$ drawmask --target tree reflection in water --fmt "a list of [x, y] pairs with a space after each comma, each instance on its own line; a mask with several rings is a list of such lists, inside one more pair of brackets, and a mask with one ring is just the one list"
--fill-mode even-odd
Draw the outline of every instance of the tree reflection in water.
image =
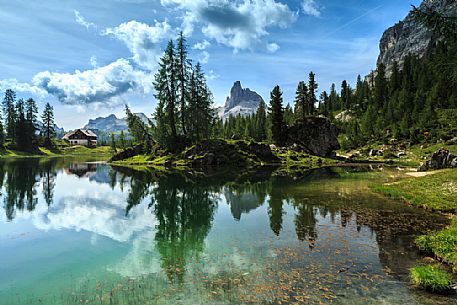
[[[117, 187], [128, 193], [125, 206], [125, 217], [128, 217], [134, 208], [144, 202], [157, 221], [154, 236], [155, 247], [160, 256], [161, 267], [170, 282], [182, 283], [192, 261], [200, 260], [204, 251], [205, 241], [213, 225], [214, 219], [219, 203], [225, 199], [235, 220], [240, 221], [244, 215], [265, 205], [271, 231], [277, 236], [281, 235], [285, 219], [292, 219], [297, 239], [308, 244], [311, 249], [318, 246], [319, 231], [318, 219], [328, 218], [331, 223], [336, 223], [338, 216], [341, 228], [351, 221], [355, 221], [359, 231], [363, 227], [368, 227], [375, 232], [380, 251], [380, 261], [393, 270], [398, 265], [395, 261], [402, 252], [414, 253], [410, 248], [410, 240], [403, 237], [411, 235], [411, 229], [416, 232], [432, 227], [435, 220], [428, 215], [415, 212], [411, 218], [411, 208], [383, 212], [384, 206], [369, 206], [372, 197], [365, 198], [356, 191], [340, 196], [337, 188], [325, 194], [319, 189], [320, 185], [307, 182], [339, 177], [338, 171], [327, 169], [302, 173], [298, 181], [282, 177], [271, 176], [271, 171], [266, 171], [259, 175], [243, 175], [195, 176], [183, 173], [166, 174], [151, 169], [138, 171], [133, 169], [106, 166], [79, 166], [74, 170], [60, 170], [69, 168], [70, 163], [62, 159], [33, 159], [0, 162], [0, 186], [7, 221], [12, 221], [18, 211], [32, 211], [36, 208], [40, 191], [47, 206], [54, 205], [54, 189], [58, 181], [57, 175], [59, 171], [98, 183], [107, 184], [113, 189]], [[285, 217], [285, 209], [289, 205], [296, 211], [293, 218]]]

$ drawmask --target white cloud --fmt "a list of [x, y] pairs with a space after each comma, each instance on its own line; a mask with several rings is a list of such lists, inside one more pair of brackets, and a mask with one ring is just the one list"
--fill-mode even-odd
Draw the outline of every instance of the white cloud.
[[201, 52], [201, 53], [199, 57], [199, 60], [198, 61], [202, 64], [206, 64], [208, 63], [210, 58], [210, 54], [206, 51], [205, 51]]
[[204, 0], [161, 0], [162, 5], [167, 6], [175, 6], [185, 12], [184, 20], [189, 24], [195, 25], [197, 23], [202, 23], [202, 31], [205, 36], [218, 42], [233, 48], [235, 52], [241, 50], [252, 49], [266, 44], [261, 41], [268, 35], [268, 28], [275, 27], [286, 28], [297, 19], [297, 13], [291, 11], [287, 5], [273, 0], [248, 0], [238, 1], [220, 0], [216, 1]]
[[278, 44], [274, 43], [269, 43], [268, 45], [267, 43], [267, 48], [268, 52], [273, 53], [277, 52], [280, 48]]
[[75, 71], [75, 73], [52, 73], [48, 71], [38, 73], [32, 80], [34, 86], [46, 90], [47, 93], [53, 95], [61, 102], [68, 105], [79, 105], [99, 103], [109, 106], [117, 106], [120, 102], [118, 98], [124, 94], [134, 91], [146, 94], [150, 93], [152, 89], [152, 75], [139, 70], [134, 69], [126, 59], [119, 59], [118, 60], [106, 66], [84, 71]]
[[160, 43], [173, 36], [171, 27], [166, 20], [163, 22], [155, 22], [154, 26], [149, 25], [135, 21], [131, 21], [121, 24], [114, 28], [107, 28], [101, 35], [110, 35], [123, 42], [132, 54], [132, 57], [135, 62], [142, 67], [152, 71], [156, 69], [159, 58], [162, 53]]
[[195, 44], [192, 48], [192, 49], [199, 50], [204, 50], [208, 48], [211, 44], [206, 40], [201, 41], [203, 42], [199, 42]]
[[213, 71], [215, 70], [210, 70], [206, 77], [208, 78], [206, 79], [213, 80], [217, 79], [221, 76], [217, 74]]
[[319, 17], [321, 14], [320, 8], [319, 7], [315, 1], [316, 0], [303, 0], [302, 7], [304, 13], [315, 17]]
[[97, 60], [96, 56], [91, 56], [90, 61], [91, 66], [94, 68], [95, 68], [99, 65], [97, 65]]
[[93, 28], [96, 29], [96, 25], [94, 23], [86, 21], [84, 17], [81, 15], [79, 11], [75, 10], [74, 9], [75, 19], [76, 17], [76, 22], [80, 25], [86, 28], [87, 29]]
[[11, 89], [18, 92], [27, 92], [37, 96], [43, 97], [47, 95], [47, 91], [39, 87], [32, 85], [28, 83], [22, 83], [20, 82], [16, 79], [6, 79], [4, 80], [0, 80], [0, 90], [3, 91], [8, 90], [6, 89]]

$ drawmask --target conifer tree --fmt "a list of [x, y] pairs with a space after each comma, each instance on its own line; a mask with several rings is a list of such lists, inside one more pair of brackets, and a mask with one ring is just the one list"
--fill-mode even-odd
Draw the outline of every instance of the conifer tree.
[[188, 126], [192, 141], [197, 141], [209, 137], [211, 133], [211, 128], [214, 123], [213, 98], [211, 93], [206, 83], [206, 79], [200, 63], [197, 63], [191, 77], [190, 86], [190, 94], [188, 114], [189, 120]]
[[23, 99], [19, 99], [16, 104], [16, 113], [17, 117], [16, 120], [15, 135], [14, 142], [15, 142], [18, 149], [23, 151], [27, 150], [30, 142], [28, 140], [28, 133], [26, 120], [25, 115], [25, 103]]
[[51, 103], [46, 103], [42, 116], [43, 126], [41, 132], [41, 133], [44, 138], [44, 146], [47, 147], [51, 147], [53, 146], [52, 139], [55, 135], [54, 121], [54, 117], [53, 108], [50, 104]]
[[125, 131], [121, 130], [119, 138], [119, 141], [121, 149], [126, 149], [127, 146], [124, 132]]
[[[177, 74], [175, 55], [175, 49], [173, 41], [170, 41], [167, 46], [165, 53], [159, 64], [159, 69], [155, 76], [154, 88], [156, 92], [155, 96], [159, 103], [157, 107], [161, 107], [164, 108], [155, 112], [161, 116], [159, 119], [156, 115], [156, 118], [166, 123], [166, 127], [170, 129], [170, 139], [169, 143], [162, 143], [160, 144], [172, 145], [176, 143], [178, 134], [176, 125], [177, 119], [177, 101], [176, 96]], [[159, 132], [165, 133], [167, 131], [164, 130]]]
[[16, 94], [13, 90], [9, 89], [5, 91], [5, 94], [4, 99], [2, 105], [3, 110], [6, 133], [7, 138], [14, 140], [15, 136], [16, 114], [15, 104], [16, 100]]
[[297, 88], [296, 92], [295, 103], [295, 112], [296, 118], [297, 120], [301, 120], [303, 122], [305, 121], [305, 117], [309, 114], [309, 98], [308, 90], [307, 86], [304, 81], [300, 81]]
[[330, 113], [331, 113], [336, 110], [339, 110], [339, 98], [338, 93], [337, 93], [335, 84], [334, 83], [331, 85], [329, 99], [329, 104], [328, 109]]
[[31, 144], [36, 138], [37, 125], [37, 121], [38, 109], [36, 103], [32, 98], [29, 98], [26, 102], [25, 106], [26, 118], [27, 139]]
[[271, 124], [272, 139], [275, 144], [280, 146], [284, 144], [284, 116], [282, 92], [279, 86], [275, 86], [271, 93], [270, 98], [270, 108], [269, 108], [271, 115]]
[[256, 132], [255, 139], [257, 141], [265, 141], [267, 138], [267, 120], [266, 107], [265, 102], [261, 101], [255, 115], [255, 128]]
[[114, 133], [111, 133], [111, 149], [113, 153], [117, 153], [116, 141], [115, 138]]
[[187, 128], [186, 123], [188, 91], [189, 74], [192, 73], [191, 68], [191, 63], [188, 57], [187, 47], [185, 38], [182, 31], [181, 31], [178, 38], [177, 43], [176, 57], [177, 73], [177, 87], [179, 98], [180, 115], [182, 132], [185, 136], [187, 133]]
[[348, 84], [346, 80], [343, 80], [341, 87], [341, 96], [342, 104], [345, 110], [349, 110], [351, 107], [350, 93], [350, 89]]
[[383, 63], [379, 63], [377, 69], [377, 73], [375, 78], [374, 91], [374, 100], [378, 109], [383, 109], [387, 102], [388, 98], [388, 85], [386, 77], [385, 68], [384, 64]]
[[315, 74], [312, 72], [309, 73], [308, 93], [308, 102], [307, 115], [313, 115], [315, 111], [315, 105], [317, 102], [316, 92], [318, 88], [318, 84], [315, 80]]

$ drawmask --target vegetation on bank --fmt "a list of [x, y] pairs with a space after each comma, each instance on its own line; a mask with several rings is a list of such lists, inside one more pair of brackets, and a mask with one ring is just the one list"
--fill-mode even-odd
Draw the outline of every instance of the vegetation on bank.
[[394, 198], [402, 199], [411, 204], [417, 206], [435, 211], [448, 212], [457, 213], [457, 170], [440, 170], [423, 177], [419, 177], [409, 178], [396, 182], [385, 184], [372, 184], [370, 187], [375, 191]]
[[430, 253], [432, 253], [442, 261], [453, 266], [453, 271], [457, 273], [457, 219], [454, 219], [451, 224], [445, 229], [438, 232], [433, 233], [426, 235], [422, 235], [416, 238], [416, 245], [423, 251]]
[[19, 151], [18, 150], [5, 148], [0, 150], [0, 158], [16, 158], [39, 157], [47, 157], [70, 156], [96, 156], [103, 157], [107, 159], [112, 156], [113, 152], [112, 148], [109, 146], [99, 146], [95, 148], [89, 148], [82, 146], [71, 146], [64, 141], [60, 140], [53, 140], [52, 148], [43, 147], [41, 146], [36, 148], [33, 152], [29, 152]]
[[424, 266], [415, 266], [410, 269], [411, 279], [412, 284], [420, 288], [434, 292], [447, 292], [451, 290], [452, 276], [445, 271], [436, 266], [430, 265], [426, 265]]
[[[440, 261], [451, 266], [454, 273], [457, 272], [457, 219], [454, 217], [457, 212], [457, 171], [453, 169], [437, 171], [423, 177], [409, 178], [397, 182], [386, 184], [371, 184], [370, 187], [375, 191], [391, 197], [401, 199], [413, 205], [439, 212], [449, 212], [451, 218], [454, 218], [451, 223], [448, 227], [440, 231], [418, 236], [415, 241], [416, 246], [422, 251], [432, 255]], [[425, 289], [435, 291], [443, 291], [450, 290], [451, 276], [433, 266], [413, 267], [410, 272], [413, 283]]]
[[190, 168], [202, 169], [228, 167], [234, 168], [263, 166], [266, 165], [282, 165], [286, 171], [302, 170], [334, 165], [339, 161], [332, 159], [314, 156], [302, 152], [285, 149], [279, 149], [275, 147], [271, 147], [264, 143], [258, 143], [253, 141], [213, 139], [215, 140], [205, 140], [186, 148], [180, 152], [176, 153], [171, 153], [159, 149], [155, 149], [153, 154], [146, 155], [141, 153], [122, 158], [112, 160], [113, 164], [137, 166], [149, 166], [163, 168], [189, 169]]

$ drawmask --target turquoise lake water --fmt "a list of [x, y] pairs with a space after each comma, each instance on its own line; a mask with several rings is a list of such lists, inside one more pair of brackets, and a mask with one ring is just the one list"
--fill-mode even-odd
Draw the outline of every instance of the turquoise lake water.
[[434, 296], [414, 289], [409, 285], [408, 268], [422, 259], [411, 243], [417, 234], [446, 225], [446, 218], [371, 193], [366, 183], [396, 175], [381, 173], [381, 169], [330, 168], [311, 171], [293, 179], [273, 176], [269, 170], [243, 175], [222, 174], [206, 177], [182, 173], [167, 174], [150, 170], [142, 171], [67, 158], [0, 161], [1, 204], [0, 224], [0, 304], [268, 304], [457, 304], [456, 298], [449, 296]]

